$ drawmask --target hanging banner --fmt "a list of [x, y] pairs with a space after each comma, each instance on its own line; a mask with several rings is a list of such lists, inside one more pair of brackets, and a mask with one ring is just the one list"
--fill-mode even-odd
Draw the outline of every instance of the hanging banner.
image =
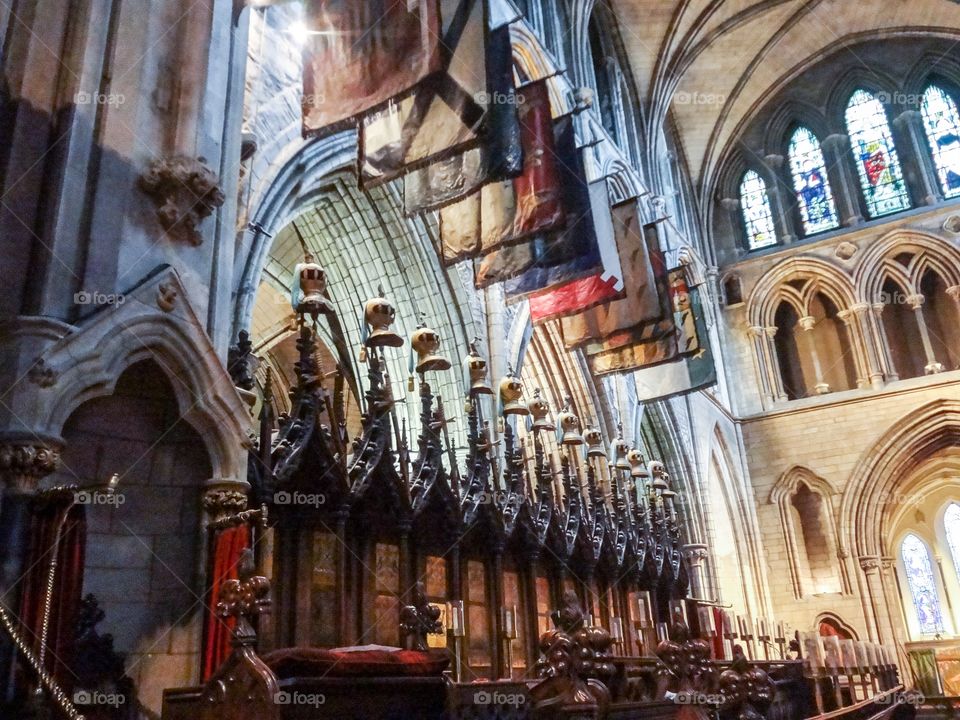
[[666, 266], [660, 247], [656, 223], [642, 228], [639, 203], [635, 198], [612, 207], [613, 231], [620, 265], [622, 269], [625, 298], [597, 305], [583, 312], [561, 319], [560, 327], [565, 348], [572, 349], [594, 340], [600, 340], [620, 331], [642, 324], [655, 322], [664, 316], [666, 309], [661, 301], [657, 276], [665, 277]]
[[583, 152], [576, 147], [572, 122], [565, 122], [562, 133], [557, 137], [557, 156], [561, 180], [563, 208], [566, 217], [563, 230], [548, 235], [532, 267], [521, 275], [505, 281], [504, 288], [507, 302], [516, 302], [532, 294], [552, 289], [558, 286], [593, 274], [602, 269], [602, 261], [593, 221], [590, 192], [585, 173]]
[[550, 291], [532, 295], [529, 299], [530, 318], [533, 324], [540, 324], [549, 320], [567, 317], [624, 297], [624, 272], [621, 265], [614, 233], [608, 188], [606, 178], [590, 183], [591, 217], [593, 228], [601, 258], [601, 268], [592, 275], [562, 285]]
[[638, 400], [642, 402], [648, 402], [671, 397], [711, 387], [717, 383], [717, 373], [708, 333], [700, 290], [694, 287], [691, 291], [691, 304], [696, 323], [696, 329], [700, 342], [698, 351], [678, 361], [636, 371], [633, 375], [635, 382]]
[[[626, 331], [604, 341], [597, 352], [587, 355], [592, 372], [597, 375], [633, 370], [656, 365], [685, 357], [700, 351], [701, 340], [697, 327], [693, 304], [697, 290], [688, 287], [685, 268], [681, 267], [669, 271], [668, 280], [672, 313], [668, 318], [638, 330]], [[629, 342], [620, 344], [625, 339]]]
[[441, 0], [442, 40], [440, 47], [443, 69], [423, 79], [413, 93], [390, 102], [384, 107], [363, 117], [359, 129], [359, 173], [361, 186], [370, 187], [395, 179], [404, 173], [440, 161], [478, 146], [491, 98], [487, 88], [486, 57], [486, 24], [483, 0]]
[[441, 258], [445, 265], [491, 253], [506, 245], [515, 244], [561, 226], [565, 219], [555, 145], [555, 133], [565, 132], [559, 123], [567, 124], [569, 120], [558, 121], [558, 127], [554, 128], [545, 84], [539, 83], [528, 86], [517, 96], [517, 110], [523, 158], [522, 172], [518, 178], [485, 184], [477, 193], [440, 210]]
[[512, 46], [509, 28], [505, 27], [490, 32], [487, 46], [488, 100], [489, 107], [479, 146], [404, 175], [404, 207], [407, 215], [439, 209], [475, 192], [486, 183], [516, 177], [523, 169], [523, 156], [520, 125], [517, 109], [519, 100], [514, 87]]
[[303, 49], [303, 135], [307, 136], [354, 117], [412, 89], [425, 78], [443, 67], [440, 49], [440, 18], [437, 0], [383, 0], [379, 2], [357, 2], [353, 0], [306, 0], [305, 5], [305, 23], [310, 32]]

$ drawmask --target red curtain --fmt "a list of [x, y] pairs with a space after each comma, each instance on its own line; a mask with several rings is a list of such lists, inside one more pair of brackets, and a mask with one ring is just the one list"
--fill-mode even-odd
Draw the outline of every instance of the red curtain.
[[206, 682], [226, 659], [230, 652], [230, 643], [234, 620], [216, 617], [216, 607], [220, 590], [224, 582], [237, 577], [237, 566], [240, 555], [249, 545], [250, 536], [249, 527], [245, 524], [218, 531], [215, 538], [213, 548], [211, 582], [208, 596], [205, 623], [202, 675], [202, 682]]
[[712, 610], [714, 618], [714, 626], [716, 630], [713, 640], [714, 659], [725, 659], [723, 631], [724, 633], [724, 614], [722, 609], [718, 607], [713, 607]]
[[[21, 626], [25, 639], [30, 642], [35, 652], [40, 653], [45, 600], [51, 561], [56, 551], [57, 563], [55, 580], [50, 597], [50, 607], [45, 656], [45, 667], [67, 691], [72, 690], [74, 676], [69, 667], [72, 660], [76, 629], [77, 614], [82, 593], [86, 538], [86, 524], [85, 511], [83, 505], [73, 505], [73, 496], [57, 501], [50, 501], [35, 505], [31, 520], [29, 550], [26, 572], [21, 582]], [[56, 540], [59, 530], [59, 546]]]

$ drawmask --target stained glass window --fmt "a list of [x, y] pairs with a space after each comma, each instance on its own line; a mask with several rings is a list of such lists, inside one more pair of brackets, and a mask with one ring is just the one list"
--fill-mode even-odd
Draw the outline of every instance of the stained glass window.
[[908, 534], [901, 545], [901, 553], [909, 587], [919, 623], [921, 633], [933, 635], [943, 632], [943, 623], [938, 594], [929, 553], [923, 541], [914, 534]]
[[922, 115], [927, 136], [943, 191], [947, 198], [960, 197], [960, 117], [955, 101], [938, 86], [930, 86], [924, 93], [922, 107]]
[[910, 202], [904, 182], [901, 168], [883, 104], [872, 94], [859, 88], [852, 95], [846, 110], [846, 122], [852, 148], [870, 216], [875, 218], [908, 209]]
[[946, 510], [944, 517], [944, 527], [953, 562], [959, 577], [960, 575], [960, 506], [956, 503], [951, 503]]
[[740, 188], [740, 201], [750, 250], [759, 249], [773, 245], [777, 242], [772, 213], [765, 182], [754, 170], [748, 170], [744, 175]]
[[838, 227], [836, 208], [828, 177], [823, 154], [818, 140], [810, 130], [801, 126], [794, 133], [789, 144], [788, 153], [793, 184], [802, 218], [805, 234], [810, 235]]

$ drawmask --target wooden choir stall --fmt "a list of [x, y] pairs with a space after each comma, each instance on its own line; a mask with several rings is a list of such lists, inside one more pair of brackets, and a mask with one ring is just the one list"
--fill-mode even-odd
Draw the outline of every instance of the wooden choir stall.
[[[382, 296], [366, 302], [362, 418], [359, 432], [348, 438], [344, 396], [352, 382], [346, 359], [328, 376], [318, 363], [317, 318], [338, 324], [323, 294], [322, 275], [307, 263], [299, 266], [301, 296], [295, 304], [301, 318], [291, 411], [275, 424], [269, 386], [264, 394], [259, 443], [251, 452], [249, 498], [226, 509], [210, 528], [214, 548], [223, 533], [243, 527], [252, 549], [240, 553], [237, 574], [213, 588], [210, 606], [217, 619], [206, 634], [229, 632], [231, 648], [202, 686], [166, 690], [162, 719], [271, 720], [341, 718], [533, 718], [672, 717], [685, 712], [744, 720], [763, 717], [791, 720], [852, 708], [865, 718], [902, 709], [905, 704], [875, 699], [899, 688], [892, 660], [877, 653], [831, 685], [828, 675], [769, 639], [765, 648], [754, 647], [754, 634], [733, 627], [713, 605], [687, 599], [688, 577], [682, 553], [680, 506], [665, 468], [617, 437], [607, 453], [600, 430], [583, 431], [571, 402], [552, 420], [549, 403], [537, 392], [527, 399], [522, 383], [511, 371], [494, 390], [487, 384], [487, 364], [474, 346], [464, 362], [467, 460], [458, 462], [448, 434], [449, 411], [431, 389], [433, 373], [452, 368], [440, 352], [440, 336], [423, 323], [411, 336], [419, 388], [420, 433], [411, 447], [396, 413], [385, 358], [405, 341], [390, 329], [396, 310]], [[231, 354], [231, 371], [244, 375], [248, 350], [242, 346]]]

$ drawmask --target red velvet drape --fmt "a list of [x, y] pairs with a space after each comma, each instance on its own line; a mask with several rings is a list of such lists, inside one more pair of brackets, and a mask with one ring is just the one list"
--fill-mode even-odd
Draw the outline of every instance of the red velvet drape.
[[712, 609], [714, 620], [714, 625], [716, 632], [713, 638], [714, 654], [714, 659], [725, 659], [724, 649], [723, 624], [724, 617], [723, 610], [717, 606]]
[[216, 607], [221, 586], [227, 580], [237, 578], [237, 566], [240, 555], [249, 545], [250, 533], [247, 524], [237, 526], [221, 530], [217, 533], [213, 545], [211, 580], [206, 609], [202, 673], [202, 682], [206, 682], [226, 659], [230, 652], [231, 632], [234, 624], [232, 619], [225, 620], [216, 616]]
[[25, 573], [21, 581], [21, 596], [20, 615], [24, 637], [32, 644], [34, 652], [40, 652], [45, 599], [51, 561], [54, 555], [58, 529], [60, 533], [55, 581], [52, 589], [45, 657], [45, 667], [68, 692], [72, 689], [74, 676], [69, 667], [72, 661], [78, 611], [82, 593], [86, 539], [86, 525], [85, 510], [82, 505], [72, 505], [72, 497], [35, 506], [31, 519], [29, 551]]

